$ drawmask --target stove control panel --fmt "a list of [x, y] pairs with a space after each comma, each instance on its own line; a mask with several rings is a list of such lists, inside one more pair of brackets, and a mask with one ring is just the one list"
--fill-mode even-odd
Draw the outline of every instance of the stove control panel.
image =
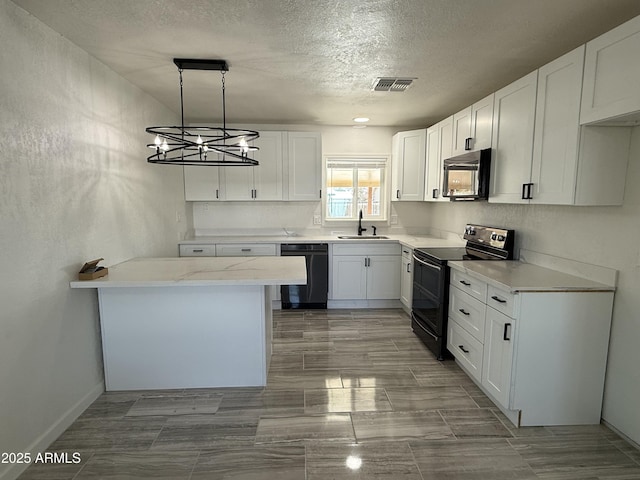
[[514, 231], [500, 228], [470, 224], [467, 224], [465, 228], [464, 239], [473, 244], [473, 243], [485, 245], [500, 249], [504, 249], [513, 244], [513, 239]]

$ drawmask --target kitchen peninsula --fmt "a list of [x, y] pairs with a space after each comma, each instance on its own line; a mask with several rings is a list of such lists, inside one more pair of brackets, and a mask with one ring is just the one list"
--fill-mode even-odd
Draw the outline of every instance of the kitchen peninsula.
[[111, 267], [106, 277], [88, 281], [75, 281], [70, 283], [71, 288], [96, 288], [98, 292], [106, 390], [167, 389], [265, 385], [271, 350], [272, 326], [271, 293], [274, 285], [306, 284], [306, 269], [303, 257], [215, 257], [211, 258], [136, 258]]

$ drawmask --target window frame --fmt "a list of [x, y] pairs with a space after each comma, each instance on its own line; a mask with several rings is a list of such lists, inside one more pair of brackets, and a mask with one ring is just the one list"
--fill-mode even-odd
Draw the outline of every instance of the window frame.
[[[323, 225], [335, 225], [354, 224], [358, 222], [357, 211], [351, 218], [333, 218], [329, 217], [328, 206], [329, 196], [328, 194], [329, 164], [342, 162], [356, 165], [361, 162], [364, 165], [378, 164], [381, 169], [380, 206], [380, 217], [370, 217], [363, 214], [363, 220], [385, 224], [389, 223], [389, 212], [390, 172], [389, 165], [390, 159], [390, 155], [386, 154], [347, 154], [347, 155], [335, 154], [323, 155], [322, 185], [323, 183], [322, 216]], [[357, 168], [352, 167], [354, 179], [357, 179]]]

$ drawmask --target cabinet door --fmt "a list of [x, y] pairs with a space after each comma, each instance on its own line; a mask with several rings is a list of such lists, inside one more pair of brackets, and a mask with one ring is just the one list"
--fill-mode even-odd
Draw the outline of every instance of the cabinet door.
[[287, 132], [287, 170], [286, 174], [288, 178], [288, 199], [296, 201], [319, 201], [321, 197], [321, 181], [322, 177], [321, 170], [321, 135], [317, 132]]
[[491, 148], [492, 144], [493, 117], [494, 101], [494, 93], [477, 102], [472, 106], [471, 121], [471, 150], [478, 150]]
[[246, 166], [220, 167], [221, 171], [221, 182], [223, 194], [225, 200], [237, 201], [252, 200], [253, 196], [254, 181], [253, 178], [254, 167]]
[[367, 299], [400, 299], [400, 273], [401, 255], [392, 255], [388, 256], [380, 255], [378, 256], [372, 256], [368, 257], [368, 267], [366, 268], [367, 286]]
[[413, 283], [412, 260], [412, 250], [406, 247], [403, 247], [402, 262], [400, 276], [401, 280], [400, 297], [402, 304], [411, 309]]
[[352, 256], [348, 255], [342, 256], [333, 255], [332, 260], [332, 299], [338, 300], [347, 299], [367, 299], [367, 276], [365, 264], [366, 257], [360, 255]]
[[453, 156], [452, 152], [453, 146], [453, 116], [451, 116], [437, 124], [439, 131], [439, 150], [438, 154], [441, 166], [443, 164], [443, 160], [449, 158]]
[[528, 203], [528, 199], [523, 199], [523, 186], [530, 182], [533, 145], [537, 79], [537, 70], [495, 93], [493, 128], [490, 192], [489, 202], [504, 203]]
[[453, 129], [452, 152], [452, 156], [463, 154], [467, 151], [466, 147], [471, 138], [472, 118], [472, 108], [471, 106], [453, 115]]
[[424, 200], [433, 202], [438, 201], [449, 201], [447, 197], [442, 197], [442, 170], [443, 172], [442, 160], [440, 156], [440, 123], [426, 130], [426, 156], [425, 179], [425, 191]]
[[253, 143], [260, 149], [254, 153], [254, 157], [260, 164], [254, 168], [254, 199], [261, 200], [283, 200], [283, 132], [267, 131], [260, 133], [260, 137]]
[[183, 166], [184, 178], [185, 201], [216, 201], [222, 199], [220, 187], [219, 167], [207, 166]]
[[584, 86], [582, 95], [580, 123], [585, 124], [609, 119], [635, 112], [636, 121], [640, 107], [640, 63], [637, 58], [640, 50], [640, 15], [586, 44], [586, 55], [584, 73]]
[[513, 351], [513, 344], [515, 321], [511, 318], [491, 308], [487, 308], [486, 313], [483, 360], [482, 365], [482, 384], [503, 407], [509, 408]]
[[584, 46], [581, 47], [540, 68], [538, 74], [538, 86], [531, 181], [533, 185], [532, 203], [555, 204], [574, 204], [580, 135], [579, 126], [580, 103], [584, 57]]
[[409, 201], [419, 201], [423, 200], [424, 194], [424, 173], [426, 158], [425, 147], [426, 149], [426, 129], [414, 130], [416, 131], [400, 132], [397, 136], [397, 153], [394, 157], [397, 163], [393, 167], [393, 171], [397, 177], [396, 188], [392, 200]]

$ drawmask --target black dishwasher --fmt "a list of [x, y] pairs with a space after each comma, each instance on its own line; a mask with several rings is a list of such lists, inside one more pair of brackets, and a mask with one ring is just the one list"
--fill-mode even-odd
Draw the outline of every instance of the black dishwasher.
[[282, 309], [327, 309], [328, 285], [328, 244], [281, 244], [281, 256], [304, 256], [306, 261], [307, 277], [307, 283], [304, 285], [285, 285], [281, 286]]

